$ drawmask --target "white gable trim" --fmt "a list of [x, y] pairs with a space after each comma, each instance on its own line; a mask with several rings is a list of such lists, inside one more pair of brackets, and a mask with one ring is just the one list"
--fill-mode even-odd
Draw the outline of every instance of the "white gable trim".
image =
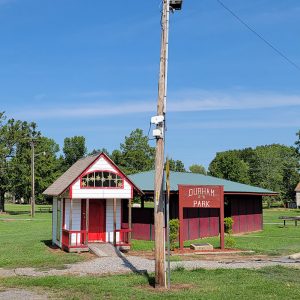
[[[134, 186], [127, 178], [124, 174], [119, 171], [119, 169], [114, 166], [104, 155], [100, 155], [72, 184], [70, 187], [70, 197], [74, 199], [82, 199], [86, 198], [93, 199], [111, 199], [115, 198], [124, 199], [131, 199], [133, 196], [133, 190]], [[95, 171], [107, 171], [112, 172], [118, 175], [122, 178], [124, 183], [122, 188], [114, 188], [116, 187], [111, 188], [107, 187], [103, 188], [99, 187], [95, 188], [87, 187], [81, 187], [81, 177], [86, 174]]]

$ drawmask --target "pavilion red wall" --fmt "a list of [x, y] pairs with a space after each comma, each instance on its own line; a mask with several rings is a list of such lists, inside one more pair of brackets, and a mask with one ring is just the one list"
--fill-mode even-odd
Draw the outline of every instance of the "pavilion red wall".
[[262, 220], [263, 216], [262, 211], [262, 200], [261, 196], [244, 196], [239, 195], [235, 196], [231, 196], [229, 200], [231, 204], [231, 215], [234, 221], [233, 230], [234, 233], [241, 233], [262, 230], [263, 228], [263, 224]]
[[[227, 216], [232, 216], [234, 221], [233, 230], [234, 233], [241, 233], [262, 230], [262, 200], [261, 196], [235, 195], [230, 195], [226, 197], [230, 203], [231, 208]], [[204, 237], [217, 236], [219, 233], [219, 209], [184, 208], [184, 218], [183, 222], [184, 230], [184, 240], [191, 240]], [[132, 208], [132, 239], [149, 240], [154, 240], [154, 208]], [[178, 198], [172, 197], [170, 205], [170, 218], [178, 218]], [[123, 201], [122, 212], [122, 228], [128, 228], [128, 209], [126, 201]]]

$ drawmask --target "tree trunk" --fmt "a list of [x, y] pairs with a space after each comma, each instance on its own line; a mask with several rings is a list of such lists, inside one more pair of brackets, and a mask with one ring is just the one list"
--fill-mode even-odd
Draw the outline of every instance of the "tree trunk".
[[5, 197], [5, 193], [1, 191], [0, 192], [0, 213], [3, 212], [5, 212], [5, 207], [4, 205], [5, 199], [4, 195]]

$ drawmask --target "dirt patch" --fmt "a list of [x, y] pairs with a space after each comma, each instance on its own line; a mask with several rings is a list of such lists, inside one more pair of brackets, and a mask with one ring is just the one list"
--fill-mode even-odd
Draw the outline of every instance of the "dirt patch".
[[[219, 254], [220, 250], [216, 249], [215, 254], [212, 254], [210, 250], [206, 255], [204, 250], [201, 254], [195, 254], [194, 250], [188, 251], [191, 249], [185, 249], [187, 250], [183, 255], [178, 251], [172, 252], [171, 260], [177, 257], [181, 261], [192, 261], [196, 260], [209, 261], [225, 261], [244, 260], [249, 261], [266, 260], [270, 258], [266, 255], [257, 255], [250, 253], [231, 253], [234, 251], [230, 250], [225, 251]], [[136, 256], [149, 259], [154, 261], [154, 251], [128, 251], [128, 255], [132, 256]]]
[[22, 289], [5, 289], [7, 290], [0, 291], [0, 299], [5, 300], [19, 299], [26, 300], [44, 300], [49, 298], [44, 294], [42, 294], [26, 290]]
[[151, 285], [146, 285], [140, 286], [137, 288], [149, 291], [155, 293], [162, 293], [175, 292], [183, 290], [187, 290], [195, 288], [195, 285], [191, 284], [181, 284], [177, 283], [179, 284], [171, 284], [171, 285], [170, 289], [162, 288], [155, 288], [155, 287]]

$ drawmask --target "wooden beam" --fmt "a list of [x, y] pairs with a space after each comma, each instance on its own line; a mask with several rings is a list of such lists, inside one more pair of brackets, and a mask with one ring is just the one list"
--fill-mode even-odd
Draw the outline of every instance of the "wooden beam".
[[114, 198], [113, 201], [113, 231], [114, 229], [113, 236], [113, 243], [115, 247], [116, 243], [116, 198]]
[[69, 230], [72, 230], [72, 215], [73, 207], [73, 203], [72, 199], [70, 199], [70, 203], [69, 216]]
[[221, 197], [220, 212], [220, 247], [223, 251], [225, 248], [225, 242], [224, 225], [224, 188], [222, 187]]
[[[132, 229], [132, 199], [128, 199], [128, 226], [129, 230], [133, 230]], [[131, 241], [132, 236], [131, 231], [130, 231], [128, 235], [128, 242], [130, 245]]]
[[86, 242], [85, 240], [86, 244], [88, 244], [88, 239], [89, 223], [89, 199], [86, 199]]

